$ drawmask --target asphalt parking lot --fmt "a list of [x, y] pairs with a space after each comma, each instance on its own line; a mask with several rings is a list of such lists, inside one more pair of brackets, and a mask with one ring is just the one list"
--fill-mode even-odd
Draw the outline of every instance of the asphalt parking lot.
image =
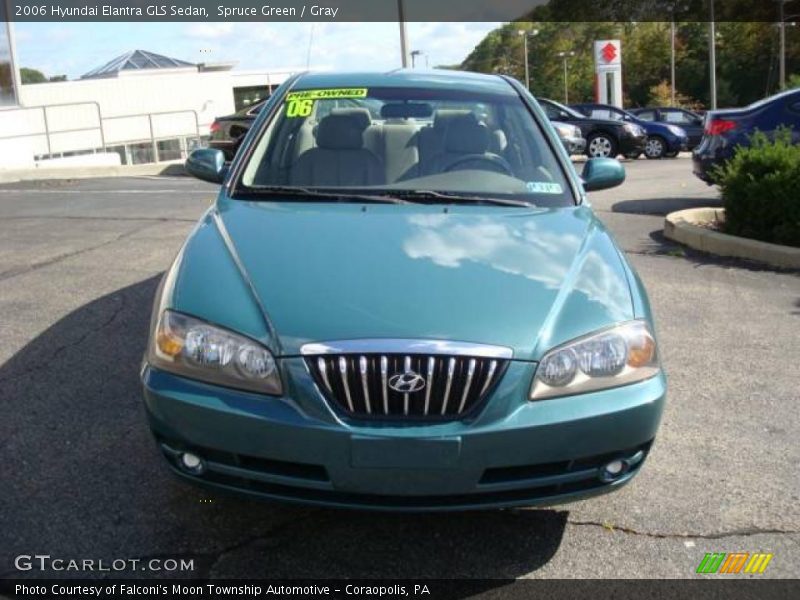
[[137, 373], [147, 333], [151, 300], [158, 281], [196, 219], [214, 197], [215, 187], [187, 178], [127, 178], [8, 184], [0, 186], [0, 432], [2, 487], [0, 495], [0, 577], [42, 575], [14, 571], [14, 556], [37, 553], [66, 558], [194, 558], [196, 571], [179, 575], [198, 577], [692, 577], [705, 552], [771, 552], [775, 555], [763, 577], [796, 577], [800, 571], [800, 276], [688, 252], [661, 238], [663, 214], [676, 209], [717, 204], [716, 192], [692, 177], [687, 159], [627, 162], [628, 180], [622, 187], [593, 195], [592, 204], [628, 254], [648, 288], [659, 328], [663, 362], [670, 381], [670, 398], [654, 450], [643, 472], [623, 491], [586, 502], [547, 509], [423, 515], [400, 515], [313, 509], [210, 496], [171, 478], [146, 428]]

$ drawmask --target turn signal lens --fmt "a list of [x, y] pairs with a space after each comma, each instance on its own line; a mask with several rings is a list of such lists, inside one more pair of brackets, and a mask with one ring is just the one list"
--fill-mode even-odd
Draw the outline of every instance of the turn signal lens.
[[632, 368], [644, 367], [653, 363], [656, 358], [656, 344], [654, 339], [645, 331], [640, 335], [633, 336], [628, 341], [628, 351], [627, 364]]

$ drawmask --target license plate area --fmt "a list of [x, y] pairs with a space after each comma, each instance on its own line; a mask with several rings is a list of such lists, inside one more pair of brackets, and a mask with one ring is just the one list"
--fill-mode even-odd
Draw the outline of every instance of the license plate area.
[[461, 441], [460, 437], [429, 439], [412, 439], [363, 436], [351, 436], [351, 466], [358, 468], [437, 469], [455, 468], [458, 464], [460, 455]]

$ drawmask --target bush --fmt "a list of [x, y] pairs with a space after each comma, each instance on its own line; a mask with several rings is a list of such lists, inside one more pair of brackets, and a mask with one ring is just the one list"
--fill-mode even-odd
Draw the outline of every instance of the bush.
[[715, 172], [715, 181], [720, 185], [725, 209], [724, 231], [730, 234], [778, 244], [800, 247], [800, 145], [792, 144], [792, 131], [783, 127], [770, 137], [759, 131], [751, 137], [751, 146], [739, 148], [733, 158]]

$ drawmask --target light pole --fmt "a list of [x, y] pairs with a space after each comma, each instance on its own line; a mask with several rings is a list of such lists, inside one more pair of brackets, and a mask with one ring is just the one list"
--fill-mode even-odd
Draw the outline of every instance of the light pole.
[[710, 96], [711, 109], [714, 110], [717, 108], [717, 94], [716, 71], [716, 30], [714, 18], [714, 0], [710, 0], [709, 42]]
[[534, 29], [529, 32], [525, 30], [518, 30], [518, 34], [523, 38], [524, 66], [525, 78], [525, 85], [526, 89], [530, 90], [529, 62], [528, 55], [528, 38], [537, 36], [540, 30]]
[[407, 34], [404, 13], [403, 0], [397, 0], [398, 10], [398, 15], [400, 34], [401, 67], [405, 68], [408, 66], [407, 45]]
[[411, 65], [412, 69], [415, 68], [416, 61], [416, 57], [422, 55], [422, 52], [419, 50], [414, 50], [410, 52], [411, 60]]
[[564, 103], [568, 105], [568, 59], [575, 56], [575, 51], [570, 51], [568, 52], [560, 52], [556, 55], [563, 59], [564, 77]]

